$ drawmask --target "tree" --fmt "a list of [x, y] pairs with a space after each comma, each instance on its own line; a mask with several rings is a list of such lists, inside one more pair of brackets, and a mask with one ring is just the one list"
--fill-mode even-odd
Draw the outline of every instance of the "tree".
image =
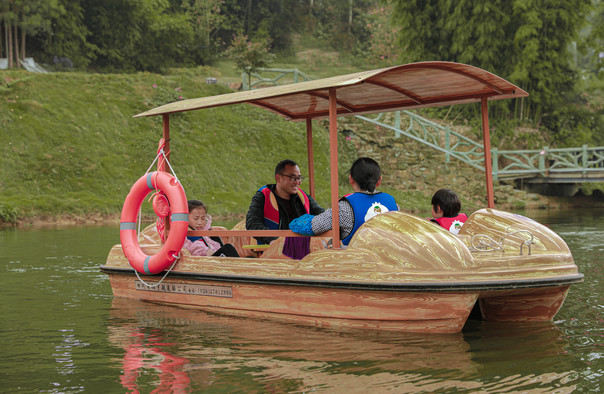
[[224, 52], [228, 57], [235, 62], [238, 68], [248, 76], [248, 86], [251, 86], [251, 73], [256, 72], [259, 68], [266, 67], [273, 61], [274, 55], [269, 52], [270, 40], [266, 40], [259, 42], [248, 41], [248, 35], [239, 34], [234, 37], [230, 47]]
[[576, 74], [569, 64], [568, 46], [575, 38], [591, 6], [591, 0], [574, 0], [550, 2], [538, 0], [496, 0], [484, 1], [462, 0], [391, 0], [394, 7], [392, 22], [400, 28], [399, 43], [401, 50], [414, 60], [443, 60], [463, 62], [480, 67], [509, 79], [531, 93], [529, 98], [513, 109], [516, 117], [520, 119], [531, 119], [538, 124], [542, 116], [564, 100], [567, 94], [572, 93]]
[[0, 4], [0, 19], [4, 25], [3, 32], [0, 32], [0, 38], [4, 32], [5, 50], [6, 56], [8, 59], [9, 67], [18, 66], [20, 61], [26, 57], [27, 51], [27, 37], [50, 30], [50, 15], [59, 5], [57, 0], [3, 0]]
[[222, 9], [225, 16], [224, 23], [219, 29], [218, 35], [226, 42], [230, 42], [232, 35], [242, 33], [255, 40], [262, 40], [270, 38], [273, 48], [280, 50], [285, 50], [291, 46], [291, 34], [300, 16], [299, 10], [301, 6], [297, 0], [224, 0]]
[[83, 0], [58, 0], [56, 7], [51, 8], [48, 17], [48, 27], [39, 31], [28, 39], [30, 49], [36, 57], [51, 63], [51, 60], [56, 56], [60, 58], [66, 58], [70, 59], [76, 68], [85, 69], [96, 57], [98, 51], [98, 47], [89, 41], [89, 37], [92, 33], [85, 24], [84, 15]]
[[368, 10], [367, 17], [366, 27], [370, 34], [367, 47], [363, 49], [362, 53], [364, 58], [372, 64], [384, 67], [394, 65], [398, 63], [401, 57], [399, 49], [396, 45], [396, 38], [399, 33], [397, 28], [390, 25], [389, 20], [391, 13], [391, 5], [387, 4], [383, 5], [375, 5]]
[[90, 30], [89, 42], [97, 47], [95, 66], [106, 71], [118, 70], [129, 71], [159, 71], [175, 65], [192, 65], [190, 50], [194, 47], [195, 36], [188, 17], [182, 8], [173, 9], [169, 0], [82, 0], [85, 12], [84, 19], [86, 25]]
[[221, 12], [221, 6], [225, 0], [185, 0], [182, 5], [187, 15], [195, 33], [201, 43], [202, 61], [206, 61], [210, 59], [215, 49], [218, 45], [213, 40], [217, 30], [224, 21], [225, 17]]
[[366, 28], [367, 23], [366, 21], [368, 12], [371, 7], [375, 7], [378, 1], [374, 0], [355, 0], [354, 2], [349, 0], [331, 0], [329, 1], [318, 1], [312, 4], [311, 17], [308, 22], [308, 26], [311, 30], [313, 35], [327, 46], [331, 47], [339, 51], [351, 51], [355, 49], [359, 46], [367, 46], [366, 41], [369, 39], [370, 33]]

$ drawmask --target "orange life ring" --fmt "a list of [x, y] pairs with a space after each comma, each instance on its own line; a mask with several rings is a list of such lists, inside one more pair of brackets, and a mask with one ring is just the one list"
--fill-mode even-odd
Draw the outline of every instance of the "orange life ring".
[[[142, 176], [132, 187], [124, 203], [121, 215], [120, 228], [120, 238], [122, 249], [131, 266], [141, 274], [156, 274], [162, 272], [176, 260], [184, 244], [188, 228], [188, 205], [185, 193], [182, 187], [175, 177], [165, 171], [156, 171]], [[148, 256], [142, 251], [138, 242], [137, 223], [137, 216], [143, 201], [148, 194], [157, 189], [161, 190], [166, 196], [170, 204], [171, 213], [169, 234], [165, 243], [159, 252], [152, 256]]]

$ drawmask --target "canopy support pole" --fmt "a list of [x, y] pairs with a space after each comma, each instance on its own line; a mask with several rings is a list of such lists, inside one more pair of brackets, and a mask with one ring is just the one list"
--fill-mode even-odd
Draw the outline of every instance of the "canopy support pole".
[[[169, 159], [170, 151], [170, 133], [169, 118], [169, 114], [162, 114], [163, 126], [163, 137], [165, 142], [164, 149], [167, 161], [170, 162], [170, 157]], [[164, 221], [165, 223], [165, 234], [168, 234], [170, 229], [170, 218], [166, 218], [168, 219]]]
[[329, 91], [329, 121], [330, 143], [330, 171], [331, 193], [332, 221], [333, 238], [332, 239], [333, 249], [340, 249], [339, 204], [338, 175], [338, 157], [337, 134], [337, 112], [336, 89], [331, 88]]
[[494, 192], [492, 172], [492, 165], [491, 150], [489, 128], [488, 107], [487, 98], [483, 97], [481, 100], [482, 126], [483, 137], [484, 155], [486, 182], [488, 208], [495, 208], [494, 199]]
[[308, 165], [309, 171], [309, 191], [312, 198], [316, 200], [315, 194], [314, 159], [313, 146], [312, 125], [312, 121], [311, 117], [306, 119], [307, 143]]
[[164, 114], [162, 115], [163, 121], [163, 136], [165, 143], [165, 150], [166, 158], [169, 162], [170, 143], [170, 139], [169, 137], [170, 133], [169, 128], [170, 130], [169, 123], [169, 114]]

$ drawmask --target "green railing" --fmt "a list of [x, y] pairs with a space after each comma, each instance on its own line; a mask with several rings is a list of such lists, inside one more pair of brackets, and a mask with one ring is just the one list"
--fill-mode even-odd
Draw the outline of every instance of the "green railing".
[[[394, 131], [396, 138], [404, 135], [415, 140], [442, 152], [446, 155], [446, 163], [450, 162], [450, 158], [453, 157], [466, 163], [478, 169], [484, 170], [484, 150], [482, 145], [454, 131], [449, 127], [440, 125], [409, 111], [404, 110], [394, 112], [389, 115], [383, 113], [374, 118], [363, 116], [356, 116], [356, 118], [363, 120], [384, 128]], [[402, 128], [400, 123], [405, 123], [406, 127]], [[401, 122], [401, 114], [405, 115]]]
[[[590, 147], [584, 145], [578, 148], [569, 148], [551, 149], [547, 147], [536, 150], [499, 150], [495, 148], [491, 148], [492, 162], [493, 179], [504, 178], [553, 177], [571, 174], [579, 174], [588, 182], [590, 176], [604, 179], [604, 147]], [[393, 131], [396, 138], [403, 135], [445, 153], [447, 164], [451, 157], [462, 161], [477, 169], [484, 171], [484, 149], [482, 144], [454, 131], [448, 126], [439, 125], [412, 112], [404, 110], [387, 113], [382, 113], [375, 116], [356, 116], [356, 118]], [[252, 82], [251, 87], [263, 84], [270, 84], [275, 85], [298, 82], [301, 78], [305, 81], [313, 79], [297, 69], [262, 69], [258, 71], [278, 75], [270, 77], [262, 77], [255, 73], [251, 75], [258, 80]], [[247, 90], [246, 75], [242, 73], [243, 88]]]
[[262, 72], [270, 76], [261, 76], [257, 73], [252, 73], [250, 77], [255, 78], [248, 87], [247, 73], [242, 73], [242, 89], [247, 90], [262, 85], [272, 85], [274, 86], [292, 83], [297, 83], [303, 81], [307, 81], [312, 79], [297, 68], [291, 69], [262, 68], [257, 71]]
[[538, 175], [552, 177], [565, 174], [573, 173], [588, 177], [593, 174], [604, 174], [604, 147], [590, 147], [584, 145], [579, 148], [567, 148], [551, 149], [547, 147], [540, 150], [504, 150], [492, 149], [493, 171], [503, 177], [511, 177], [518, 178]]

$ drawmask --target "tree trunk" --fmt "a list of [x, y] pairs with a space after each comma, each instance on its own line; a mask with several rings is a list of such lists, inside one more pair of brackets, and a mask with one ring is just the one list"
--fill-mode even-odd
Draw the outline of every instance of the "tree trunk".
[[26, 54], [26, 33], [24, 29], [22, 29], [21, 32], [21, 59], [23, 59], [24, 61]]
[[7, 52], [8, 64], [8, 68], [13, 68], [13, 58], [12, 37], [12, 32], [11, 27], [9, 24], [5, 24], [6, 37], [7, 41]]
[[244, 23], [244, 33], [245, 35], [249, 35], [251, 30], [251, 24], [252, 4], [252, 0], [248, 0], [247, 3], [246, 11], [246, 15]]
[[18, 34], [18, 28], [16, 24], [12, 27], [14, 28], [14, 32], [13, 37], [14, 35], [14, 58], [15, 66], [19, 68], [19, 53]]
[[352, 22], [353, 11], [352, 13], [353, 6], [353, 0], [349, 0], [349, 15], [348, 19], [349, 31], [351, 30]]

